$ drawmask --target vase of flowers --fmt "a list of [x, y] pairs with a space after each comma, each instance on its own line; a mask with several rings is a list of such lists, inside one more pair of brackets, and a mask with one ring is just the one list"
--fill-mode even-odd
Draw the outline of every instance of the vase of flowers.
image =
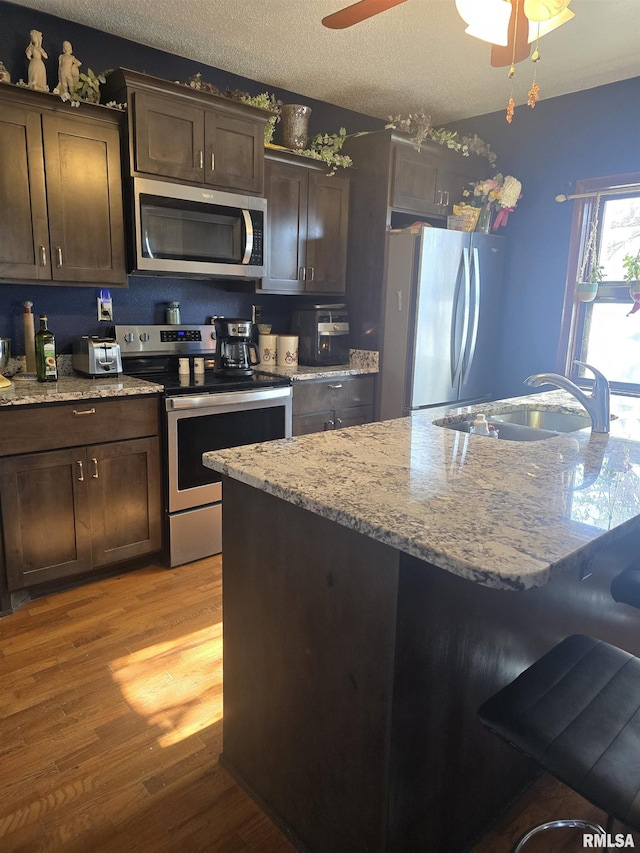
[[463, 190], [463, 196], [469, 199], [472, 205], [481, 208], [475, 230], [484, 233], [489, 233], [507, 224], [510, 213], [514, 211], [521, 194], [521, 182], [509, 174], [505, 177], [499, 173], [494, 177], [471, 184], [471, 189]]

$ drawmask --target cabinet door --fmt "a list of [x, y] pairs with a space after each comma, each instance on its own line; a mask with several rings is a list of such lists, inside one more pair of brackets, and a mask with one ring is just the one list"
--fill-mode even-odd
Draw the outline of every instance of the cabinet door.
[[54, 113], [43, 115], [43, 127], [52, 274], [53, 280], [73, 282], [109, 284], [126, 284], [126, 278], [119, 132], [116, 126], [97, 121], [73, 119]]
[[87, 450], [87, 480], [89, 492], [93, 563], [95, 568], [157, 551], [161, 549], [161, 503], [159, 438], [153, 437], [91, 446]]
[[0, 485], [8, 590], [15, 590], [48, 581], [75, 575], [91, 569], [91, 544], [89, 511], [86, 487], [87, 470], [84, 447], [0, 459]]
[[135, 91], [133, 95], [133, 105], [135, 168], [137, 172], [195, 182], [202, 183], [204, 174], [204, 113], [203, 109], [186, 104], [176, 99]]
[[373, 406], [356, 406], [352, 407], [339, 409], [335, 410], [335, 427], [336, 429], [369, 423], [373, 420]]
[[304, 435], [334, 429], [335, 425], [334, 419], [335, 415], [332, 410], [328, 410], [309, 414], [298, 415], [293, 417], [292, 430], [292, 435]]
[[308, 213], [306, 247], [306, 293], [344, 293], [346, 286], [346, 273], [349, 205], [349, 178], [337, 175], [329, 176], [322, 172], [309, 171]]
[[266, 261], [266, 273], [262, 280], [261, 289], [280, 292], [304, 292], [303, 276], [306, 262], [305, 251], [305, 241], [307, 229], [308, 169], [287, 164], [267, 161], [265, 168], [265, 192], [268, 202], [268, 215]]
[[423, 149], [419, 152], [412, 147], [397, 145], [394, 150], [391, 196], [391, 207], [418, 213], [442, 214], [444, 210], [442, 189], [439, 185], [439, 176], [442, 169], [442, 161], [433, 153]]
[[40, 113], [8, 105], [3, 102], [0, 114], [0, 209], [2, 213], [2, 224], [0, 228], [0, 279], [51, 279], [42, 142]]
[[262, 194], [264, 185], [264, 129], [262, 124], [246, 119], [228, 116], [210, 111], [205, 114], [205, 137], [204, 180], [208, 184], [224, 189]]
[[442, 190], [443, 207], [443, 211], [448, 214], [452, 213], [453, 205], [464, 201], [463, 192], [470, 189], [470, 185], [478, 179], [469, 174], [465, 174], [459, 171], [447, 169], [439, 175], [438, 188]]

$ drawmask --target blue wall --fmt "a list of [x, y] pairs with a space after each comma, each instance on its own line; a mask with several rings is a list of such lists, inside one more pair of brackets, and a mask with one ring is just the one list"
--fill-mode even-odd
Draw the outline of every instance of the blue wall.
[[[238, 88], [251, 94], [272, 91], [283, 103], [300, 102], [302, 96], [160, 51], [49, 15], [0, 0], [0, 58], [8, 69], [13, 83], [28, 76], [25, 49], [29, 42], [29, 31], [34, 28], [43, 32], [43, 45], [49, 56], [46, 63], [50, 90], [57, 86], [57, 58], [64, 40], [70, 40], [84, 72], [89, 67], [96, 73], [115, 67], [125, 67], [170, 80], [184, 80], [200, 70], [204, 81], [215, 84], [222, 91]], [[224, 282], [130, 276], [128, 289], [112, 289], [116, 323], [162, 323], [164, 316], [164, 302], [171, 300], [180, 300], [183, 323], [202, 323], [212, 314], [251, 317], [251, 304], [263, 305], [263, 322], [272, 322], [275, 332], [286, 332], [295, 300], [290, 297], [255, 294], [247, 287], [232, 292]], [[62, 287], [42, 285], [14, 285], [2, 283], [0, 287], [0, 336], [11, 338], [13, 355], [24, 353], [21, 315], [24, 300], [32, 300], [35, 314], [46, 313], [60, 352], [70, 352], [72, 338], [81, 334], [104, 334], [107, 325], [98, 323], [96, 309], [97, 287]], [[349, 132], [378, 129], [383, 125], [380, 120], [305, 97], [303, 102], [312, 108], [309, 133], [336, 132], [343, 125]]]
[[501, 356], [498, 364], [500, 396], [523, 394], [522, 381], [533, 372], [557, 370], [556, 358], [561, 325], [573, 202], [556, 203], [556, 194], [570, 191], [575, 180], [640, 171], [640, 77], [565, 96], [539, 101], [534, 109], [524, 106], [517, 106], [512, 124], [507, 124], [502, 111], [455, 124], [455, 128], [474, 132], [491, 144], [498, 156], [498, 168], [504, 174], [512, 174], [523, 183], [523, 196], [503, 233], [508, 237], [501, 340]]

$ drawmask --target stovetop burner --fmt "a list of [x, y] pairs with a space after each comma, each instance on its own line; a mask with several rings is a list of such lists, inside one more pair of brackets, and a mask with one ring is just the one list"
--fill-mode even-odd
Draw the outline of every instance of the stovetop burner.
[[222, 376], [216, 373], [212, 369], [208, 369], [202, 374], [196, 374], [192, 372], [188, 375], [175, 372], [145, 373], [128, 374], [162, 384], [165, 389], [165, 395], [172, 396], [203, 393], [207, 394], [249, 390], [261, 388], [286, 386], [290, 384], [290, 379], [257, 372], [250, 376]]

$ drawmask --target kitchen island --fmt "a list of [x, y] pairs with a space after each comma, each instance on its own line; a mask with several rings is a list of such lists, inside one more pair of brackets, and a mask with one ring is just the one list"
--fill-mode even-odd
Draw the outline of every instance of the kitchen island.
[[205, 463], [225, 474], [224, 557], [225, 728], [223, 762], [303, 848], [313, 851], [453, 851], [466, 849], [536, 772], [529, 762], [482, 729], [476, 718], [477, 706], [561, 638], [573, 632], [591, 633], [639, 655], [638, 611], [612, 600], [608, 587], [621, 567], [610, 554], [640, 535], [640, 404], [614, 397], [612, 434], [599, 436], [585, 430], [540, 441], [511, 442], [470, 435], [432, 424], [438, 416], [449, 422], [468, 419], [472, 410], [508, 411], [521, 405], [581, 410], [565, 392], [551, 392], [464, 409], [425, 412], [403, 419], [204, 455]]

